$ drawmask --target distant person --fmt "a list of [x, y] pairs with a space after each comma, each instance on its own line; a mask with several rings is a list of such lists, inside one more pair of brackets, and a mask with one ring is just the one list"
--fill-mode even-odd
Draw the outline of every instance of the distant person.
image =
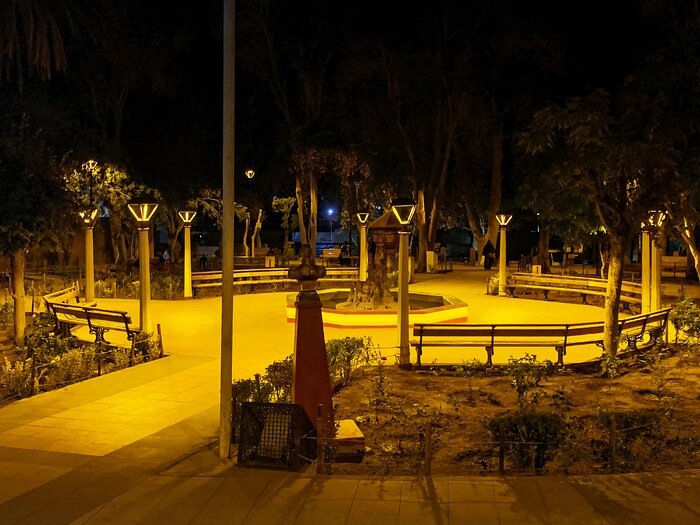
[[493, 245], [489, 239], [485, 245], [482, 251], [482, 255], [484, 258], [483, 264], [485, 270], [490, 270], [495, 260], [495, 249]]
[[338, 260], [338, 264], [341, 266], [349, 266], [350, 262], [349, 243], [344, 241], [340, 249]]

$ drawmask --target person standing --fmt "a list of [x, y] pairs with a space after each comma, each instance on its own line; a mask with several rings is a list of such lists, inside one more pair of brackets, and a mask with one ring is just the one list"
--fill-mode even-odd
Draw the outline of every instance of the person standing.
[[490, 270], [492, 265], [495, 260], [495, 249], [493, 245], [489, 239], [485, 245], [482, 251], [482, 255], [484, 258], [484, 262], [483, 262], [485, 270]]

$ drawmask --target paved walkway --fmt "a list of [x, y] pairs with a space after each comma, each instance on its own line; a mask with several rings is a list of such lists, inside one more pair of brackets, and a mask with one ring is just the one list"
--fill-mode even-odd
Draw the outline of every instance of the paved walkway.
[[[263, 524], [458, 523], [607, 523], [700, 524], [700, 471], [590, 477], [522, 477], [518, 478], [456, 477], [359, 479], [347, 477], [243, 469], [217, 458], [220, 308], [218, 299], [172, 302], [154, 301], [154, 321], [162, 323], [167, 358], [19, 401], [0, 409], [0, 524], [200, 524]], [[470, 322], [509, 320], [527, 322], [601, 319], [601, 310], [595, 307], [484, 296], [486, 272], [463, 268], [447, 274], [420, 276], [411, 289], [447, 291], [470, 304]], [[247, 377], [292, 352], [293, 327], [284, 320], [285, 293], [236, 296], [234, 359], [235, 377]], [[370, 334], [386, 353], [394, 353], [395, 330], [375, 330]], [[137, 301], [100, 300], [102, 306], [126, 308], [137, 316]], [[327, 339], [349, 334], [339, 330], [326, 330]]]

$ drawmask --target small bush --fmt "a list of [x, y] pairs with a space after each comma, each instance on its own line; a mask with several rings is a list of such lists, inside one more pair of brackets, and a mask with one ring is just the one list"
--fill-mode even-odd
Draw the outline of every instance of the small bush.
[[0, 325], [6, 326], [13, 321], [14, 309], [14, 302], [11, 300], [5, 300], [0, 303]]
[[524, 357], [520, 358], [509, 358], [506, 370], [507, 374], [512, 377], [512, 381], [511, 386], [516, 390], [518, 407], [521, 411], [537, 404], [539, 398], [544, 392], [541, 384], [544, 379], [551, 376], [554, 372], [555, 368], [553, 364], [550, 360], [538, 361], [537, 356], [526, 353]]
[[293, 372], [293, 356], [291, 355], [282, 360], [274, 362], [267, 367], [264, 379], [271, 387], [276, 402], [287, 403], [291, 401], [292, 380]]
[[700, 310], [691, 298], [685, 298], [675, 306], [670, 315], [670, 319], [676, 331], [676, 342], [681, 342], [686, 344], [691, 343], [697, 343], [700, 336]]
[[326, 348], [329, 371], [332, 383], [338, 378], [343, 386], [349, 381], [352, 371], [359, 366], [362, 362], [366, 363], [371, 359], [369, 355], [373, 347], [371, 337], [348, 337], [329, 340], [326, 344]]
[[32, 363], [32, 359], [22, 359], [12, 363], [5, 356], [0, 372], [0, 384], [10, 395], [22, 398], [27, 397], [31, 395], [32, 390], [38, 391], [38, 378], [35, 378], [34, 385], [32, 385], [31, 375]]
[[565, 427], [565, 422], [561, 415], [547, 412], [521, 411], [511, 414], [507, 414], [490, 419], [487, 424], [494, 441], [500, 442], [502, 431], [505, 444], [506, 453], [517, 469], [542, 469], [558, 445], [562, 432]]

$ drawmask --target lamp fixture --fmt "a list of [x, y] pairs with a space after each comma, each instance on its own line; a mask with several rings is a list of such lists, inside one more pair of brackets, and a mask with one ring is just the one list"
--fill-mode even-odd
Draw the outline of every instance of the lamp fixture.
[[510, 214], [509, 214], [501, 212], [496, 214], [496, 218], [498, 222], [501, 227], [506, 227], [512, 219], [514, 217]]
[[368, 221], [369, 217], [369, 213], [365, 212], [357, 212], [356, 217], [358, 221], [361, 225], [365, 225]]
[[156, 210], [159, 204], [149, 203], [141, 203], [139, 204], [128, 204], [128, 209], [139, 224], [149, 222]]
[[97, 216], [99, 209], [95, 208], [91, 210], [84, 210], [79, 212], [79, 215], [83, 222], [87, 226], [92, 226]]
[[181, 210], [183, 211], [178, 211], [178, 215], [185, 225], [191, 225], [195, 217], [197, 212], [196, 211], [188, 210]]
[[404, 226], [408, 225], [412, 221], [416, 205], [412, 198], [398, 198], [392, 200], [392, 210], [401, 225]]

